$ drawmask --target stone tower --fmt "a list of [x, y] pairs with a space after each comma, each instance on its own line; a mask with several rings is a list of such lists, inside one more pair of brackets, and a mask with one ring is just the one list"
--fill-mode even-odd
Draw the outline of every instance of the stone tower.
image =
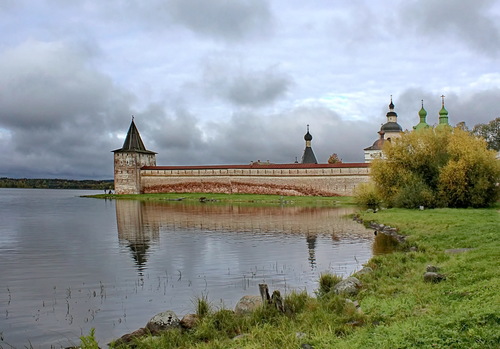
[[113, 151], [114, 155], [114, 184], [116, 194], [140, 194], [142, 191], [140, 171], [141, 167], [146, 166], [156, 166], [156, 153], [146, 149], [135, 124], [133, 117], [124, 143], [122, 148]]
[[317, 161], [311, 146], [312, 136], [309, 132], [309, 125], [307, 125], [307, 132], [304, 137], [305, 143], [306, 143], [306, 147], [305, 147], [302, 159], [302, 163], [304, 164], [308, 163], [309, 164], [317, 164]]

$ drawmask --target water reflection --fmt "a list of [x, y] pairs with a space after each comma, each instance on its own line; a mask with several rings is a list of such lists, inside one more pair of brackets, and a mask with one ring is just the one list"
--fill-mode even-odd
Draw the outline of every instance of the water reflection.
[[147, 260], [147, 256], [150, 245], [159, 241], [159, 224], [148, 218], [147, 213], [148, 209], [144, 209], [144, 202], [133, 200], [118, 200], [116, 203], [116, 216], [118, 231], [118, 235], [120, 242], [126, 245], [131, 250], [131, 254], [137, 266], [139, 273], [143, 273]]
[[57, 347], [67, 347], [79, 342], [79, 336], [87, 334], [94, 327], [99, 343], [104, 343], [142, 326], [154, 313], [169, 309], [180, 315], [193, 311], [193, 300], [205, 295], [214, 304], [231, 309], [244, 294], [258, 294], [258, 284], [267, 283], [272, 290], [279, 290], [284, 294], [293, 290], [303, 290], [313, 294], [321, 273], [328, 272], [346, 276], [354, 272], [373, 255], [391, 251], [390, 241], [344, 216], [354, 209], [344, 208], [257, 207], [241, 205], [222, 205], [212, 202], [204, 204], [181, 202], [106, 201], [78, 197], [87, 193], [55, 190], [15, 190], [1, 189], [0, 196], [0, 306], [6, 312], [0, 318], [0, 347], [48, 347], [60, 343]]
[[[373, 239], [370, 233], [361, 225], [345, 217], [354, 210], [347, 208], [275, 207], [262, 207], [239, 205], [204, 204], [180, 202], [149, 202], [130, 200], [117, 200], [116, 205], [116, 214], [119, 240], [123, 245], [127, 246], [140, 274], [145, 271], [151, 248], [151, 246], [159, 243], [161, 232], [172, 232], [180, 229], [185, 230], [212, 232], [225, 232], [232, 233], [226, 237], [231, 240], [233, 234], [242, 234], [249, 233], [257, 238], [276, 233], [285, 234], [303, 235], [311, 271], [316, 268], [316, 247], [318, 236], [330, 236], [331, 244], [335, 247], [341, 246], [346, 238], [351, 240], [362, 239]], [[385, 253], [376, 249], [385, 249], [383, 244], [374, 244], [374, 254]]]

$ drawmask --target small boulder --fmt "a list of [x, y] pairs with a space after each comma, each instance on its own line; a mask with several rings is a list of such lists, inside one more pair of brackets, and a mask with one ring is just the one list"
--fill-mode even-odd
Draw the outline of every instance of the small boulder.
[[258, 308], [262, 306], [262, 299], [260, 296], [244, 295], [238, 302], [235, 307], [235, 313], [239, 315], [248, 314], [252, 312]]
[[186, 314], [180, 321], [180, 325], [185, 329], [191, 329], [195, 327], [199, 320], [199, 316], [196, 314]]
[[440, 282], [446, 280], [446, 276], [444, 274], [440, 274], [435, 272], [426, 272], [423, 277], [425, 282], [439, 283]]
[[359, 291], [359, 290], [362, 286], [362, 284], [360, 280], [355, 277], [351, 276], [340, 282], [334, 286], [334, 292], [337, 294], [356, 295]]
[[431, 265], [427, 265], [426, 270], [426, 272], [433, 272], [435, 273], [439, 271], [439, 268], [437, 266]]
[[373, 272], [373, 269], [370, 267], [363, 267], [362, 269], [355, 273], [355, 274], [360, 275], [368, 274]]
[[180, 322], [177, 316], [173, 311], [168, 310], [158, 314], [151, 318], [147, 324], [145, 328], [153, 334], [174, 328], [175, 328], [180, 326]]

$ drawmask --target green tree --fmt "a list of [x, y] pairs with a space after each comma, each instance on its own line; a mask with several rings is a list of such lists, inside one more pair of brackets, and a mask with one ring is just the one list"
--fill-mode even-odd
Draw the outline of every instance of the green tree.
[[489, 149], [494, 149], [492, 150], [500, 151], [500, 117], [493, 120], [486, 124], [478, 124], [473, 127], [472, 133], [477, 136], [484, 138], [486, 141]]
[[495, 157], [495, 152], [487, 149], [485, 141], [472, 135], [468, 132], [458, 127], [451, 131], [447, 129], [427, 129], [420, 132], [406, 133], [400, 138], [384, 144], [384, 159], [378, 159], [373, 162], [371, 168], [372, 179], [375, 184], [375, 191], [387, 206], [414, 208], [421, 206], [432, 207], [486, 207], [495, 202], [499, 197], [500, 163]]

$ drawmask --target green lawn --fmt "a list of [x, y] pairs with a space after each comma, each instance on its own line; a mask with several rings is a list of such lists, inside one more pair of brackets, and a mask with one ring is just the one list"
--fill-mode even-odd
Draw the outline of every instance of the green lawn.
[[354, 205], [354, 201], [353, 197], [338, 196], [332, 197], [304, 196], [290, 196], [268, 195], [246, 194], [188, 193], [163, 193], [159, 194], [133, 194], [127, 195], [103, 194], [84, 196], [103, 199], [113, 199], [153, 201], [179, 201], [193, 203], [199, 203], [201, 198], [205, 203], [216, 204], [229, 204], [227, 203], [236, 204], [271, 205], [286, 205], [309, 206], [323, 206]]

